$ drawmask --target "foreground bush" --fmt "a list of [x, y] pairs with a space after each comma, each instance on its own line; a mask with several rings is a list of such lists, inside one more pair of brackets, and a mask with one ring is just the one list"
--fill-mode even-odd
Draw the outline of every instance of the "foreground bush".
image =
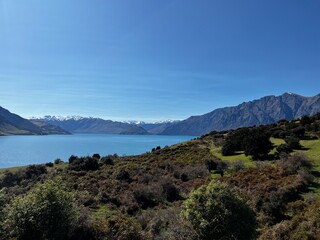
[[206, 186], [203, 186], [196, 190], [190, 193], [189, 199], [186, 200], [183, 206], [182, 216], [191, 223], [194, 229], [199, 235], [200, 239], [206, 240], [213, 239], [241, 239], [245, 240], [254, 239], [256, 230], [256, 220], [253, 212], [247, 205], [245, 200], [241, 197], [236, 189], [222, 183], [213, 183], [213, 182]]
[[49, 180], [32, 190], [24, 196], [19, 196], [13, 199], [13, 200], [4, 211], [4, 220], [3, 226], [8, 238], [29, 240], [34, 239], [67, 239], [68, 234], [69, 234], [76, 219], [77, 213], [74, 196], [63, 188], [61, 181], [54, 182], [54, 181]]

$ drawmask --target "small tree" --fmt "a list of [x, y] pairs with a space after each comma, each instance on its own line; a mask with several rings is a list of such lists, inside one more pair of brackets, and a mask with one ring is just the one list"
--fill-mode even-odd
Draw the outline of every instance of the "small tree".
[[289, 136], [285, 138], [285, 141], [290, 149], [301, 149], [300, 141], [299, 138], [291, 136]]
[[232, 142], [233, 141], [227, 140], [226, 140], [223, 145], [221, 151], [221, 152], [223, 156], [230, 156], [234, 154], [235, 150], [235, 148]]
[[202, 240], [217, 239], [241, 239], [246, 240], [255, 238], [256, 226], [256, 220], [253, 211], [247, 206], [246, 202], [235, 188], [232, 188], [225, 184], [211, 182], [209, 185], [200, 187], [199, 189], [193, 191], [183, 205], [182, 217], [189, 221]]
[[52, 240], [57, 239], [66, 239], [71, 230], [77, 215], [75, 201], [73, 194], [64, 189], [61, 181], [54, 182], [50, 180], [32, 190], [24, 196], [17, 196], [4, 211], [4, 229], [9, 238], [28, 240], [35, 239], [48, 239]]
[[251, 155], [253, 159], [262, 159], [266, 158], [269, 152], [273, 147], [271, 142], [270, 140], [270, 136], [264, 129], [260, 128], [254, 128], [249, 131], [247, 136], [243, 139], [243, 149], [246, 156]]

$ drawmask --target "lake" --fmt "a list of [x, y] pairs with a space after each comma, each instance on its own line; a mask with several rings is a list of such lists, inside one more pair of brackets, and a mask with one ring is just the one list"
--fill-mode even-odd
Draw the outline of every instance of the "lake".
[[0, 168], [4, 168], [51, 162], [58, 158], [67, 161], [71, 155], [84, 156], [93, 155], [94, 153], [98, 153], [103, 156], [116, 153], [120, 156], [125, 155], [132, 155], [144, 153], [151, 150], [153, 148], [159, 146], [163, 147], [167, 145], [168, 146], [195, 138], [195, 136], [170, 136], [148, 135], [124, 135], [90, 134], [76, 134], [72, 135], [57, 135], [35, 136], [0, 136]]

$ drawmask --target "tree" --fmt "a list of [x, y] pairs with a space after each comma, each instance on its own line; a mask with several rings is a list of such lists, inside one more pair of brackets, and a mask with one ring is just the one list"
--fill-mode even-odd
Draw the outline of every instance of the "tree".
[[289, 136], [285, 138], [285, 141], [289, 148], [292, 149], [301, 149], [300, 141], [299, 138], [291, 136]]
[[222, 155], [225, 156], [229, 156], [233, 155], [235, 150], [234, 145], [232, 142], [233, 141], [227, 140], [226, 140], [223, 145], [221, 151]]
[[240, 195], [237, 189], [228, 186], [228, 185], [221, 183], [217, 183], [211, 182], [209, 185], [200, 187], [200, 188], [191, 192], [189, 198], [184, 202], [183, 206], [182, 215], [186, 220], [190, 222], [194, 229], [199, 235], [200, 239], [204, 240], [215, 239], [237, 239], [242, 240], [254, 239], [256, 231], [256, 225], [257, 227], [255, 216], [253, 212], [246, 203], [246, 202]]
[[24, 196], [19, 196], [15, 197], [8, 207], [4, 211], [5, 216], [4, 217], [5, 220], [3, 224], [5, 232], [6, 232], [9, 238], [28, 240], [35, 239], [46, 239], [50, 240], [61, 239], [66, 239], [77, 217], [77, 209], [73, 193], [67, 191], [60, 180], [56, 181], [49, 180], [29, 192]]
[[265, 128], [261, 127], [255, 127], [253, 128], [241, 128], [229, 134], [226, 139], [222, 147], [222, 155], [226, 156], [234, 154], [235, 151], [244, 151], [246, 156], [250, 155], [253, 159], [257, 159], [261, 158], [262, 159], [266, 158], [269, 152], [273, 147], [270, 141], [270, 135]]
[[253, 159], [257, 159], [261, 158], [262, 159], [266, 158], [269, 152], [273, 147], [271, 142], [270, 140], [270, 136], [266, 131], [261, 128], [254, 128], [249, 131], [247, 136], [243, 139], [243, 149], [246, 156], [251, 155]]

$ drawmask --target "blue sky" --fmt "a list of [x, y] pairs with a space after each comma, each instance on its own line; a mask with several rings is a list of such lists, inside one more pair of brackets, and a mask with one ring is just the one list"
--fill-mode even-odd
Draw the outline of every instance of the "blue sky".
[[203, 114], [220, 107], [235, 105], [267, 95], [280, 95], [288, 90], [307, 97], [320, 93], [320, 1], [316, 0], [259, 1], [251, 0], [203, 0], [199, 1], [183, 0], [163, 0], [159, 1], [141, 0], [58, 0], [51, 1], [35, 0], [0, 0], [0, 86], [1, 98], [0, 105], [25, 117], [49, 115], [71, 115], [92, 116], [115, 120], [144, 120], [149, 121], [171, 119], [183, 119], [193, 115]]

